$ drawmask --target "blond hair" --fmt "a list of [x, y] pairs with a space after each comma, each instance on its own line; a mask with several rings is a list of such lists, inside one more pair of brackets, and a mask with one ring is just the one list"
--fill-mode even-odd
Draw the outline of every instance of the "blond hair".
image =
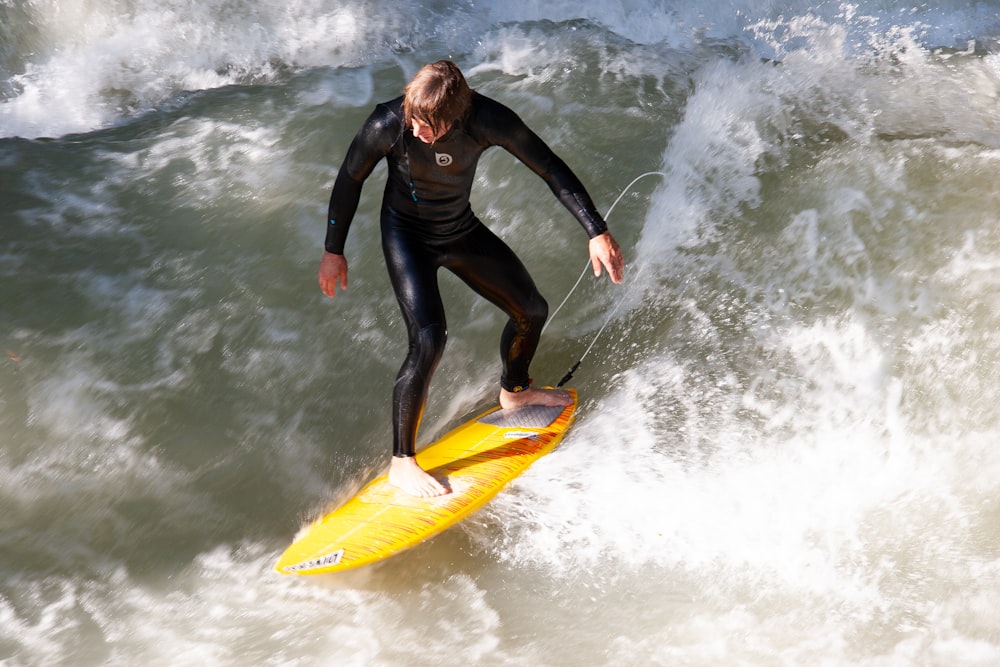
[[411, 127], [415, 119], [429, 126], [436, 135], [443, 134], [455, 123], [465, 116], [471, 104], [472, 92], [458, 66], [448, 60], [440, 60], [423, 66], [405, 88], [403, 110], [406, 127]]

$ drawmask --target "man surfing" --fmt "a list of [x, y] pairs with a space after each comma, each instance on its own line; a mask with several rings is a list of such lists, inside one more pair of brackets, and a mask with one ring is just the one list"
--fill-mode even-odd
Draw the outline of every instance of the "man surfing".
[[408, 330], [409, 350], [397, 376], [393, 394], [393, 453], [388, 482], [413, 496], [429, 497], [447, 494], [450, 490], [415, 463], [415, 442], [431, 379], [441, 358], [447, 337], [445, 313], [436, 275], [442, 266], [510, 316], [499, 340], [502, 364], [499, 403], [504, 409], [532, 405], [568, 405], [573, 401], [565, 391], [530, 387], [529, 370], [549, 308], [519, 258], [474, 215], [469, 202], [479, 157], [491, 146], [501, 146], [542, 178], [588, 234], [590, 259], [596, 277], [605, 269], [613, 283], [621, 284], [624, 264], [622, 253], [584, 187], [567, 165], [509, 108], [472, 90], [454, 62], [443, 60], [423, 66], [396, 99], [377, 105], [350, 145], [331, 192], [325, 247], [317, 276], [323, 293], [331, 297], [348, 286], [348, 264], [344, 256], [345, 239], [359, 203], [363, 183], [384, 157], [389, 169], [380, 215], [383, 252], [392, 285]]

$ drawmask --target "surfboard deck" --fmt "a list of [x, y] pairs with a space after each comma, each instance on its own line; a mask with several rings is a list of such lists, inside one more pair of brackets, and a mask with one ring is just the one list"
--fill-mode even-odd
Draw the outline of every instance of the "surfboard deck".
[[576, 390], [569, 390], [574, 402], [566, 407], [531, 406], [505, 410], [495, 407], [457, 427], [418, 453], [417, 460], [420, 466], [445, 483], [452, 491], [447, 495], [431, 498], [413, 497], [388, 484], [386, 473], [368, 484], [352, 498], [302, 531], [277, 561], [275, 568], [280, 574], [297, 575], [329, 573], [358, 567], [382, 560], [410, 548], [456, 524], [486, 504], [509, 482], [523, 472], [537, 459], [553, 450], [573, 421], [578, 401]]

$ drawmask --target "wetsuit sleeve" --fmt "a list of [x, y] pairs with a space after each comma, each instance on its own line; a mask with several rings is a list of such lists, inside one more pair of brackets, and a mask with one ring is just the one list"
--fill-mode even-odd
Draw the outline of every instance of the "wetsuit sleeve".
[[491, 122], [487, 123], [492, 132], [491, 142], [504, 148], [544, 180], [561, 203], [575, 217], [591, 239], [609, 230], [607, 226], [581, 182], [564, 161], [555, 154], [548, 145], [529, 128], [514, 111], [496, 101], [488, 100]]
[[359, 204], [363, 184], [380, 160], [387, 155], [400, 133], [399, 119], [385, 105], [379, 105], [368, 118], [352, 142], [337, 175], [330, 197], [325, 245], [325, 251], [336, 254], [343, 254], [346, 238]]

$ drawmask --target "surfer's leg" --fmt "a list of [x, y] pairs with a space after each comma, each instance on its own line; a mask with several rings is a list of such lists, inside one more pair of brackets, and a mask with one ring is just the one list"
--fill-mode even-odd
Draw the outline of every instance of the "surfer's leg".
[[453, 247], [445, 265], [479, 294], [503, 310], [510, 317], [501, 335], [500, 351], [503, 368], [501, 379], [500, 404], [504, 408], [528, 405], [569, 405], [573, 400], [566, 391], [530, 387], [529, 366], [536, 351], [542, 330], [548, 314], [548, 306], [522, 262], [510, 248], [484, 225], [480, 224], [462, 239], [462, 243]]
[[390, 483], [415, 496], [433, 496], [447, 494], [449, 490], [436, 479], [420, 469], [415, 460], [415, 443], [432, 376], [442, 356], [447, 336], [444, 310], [436, 278], [437, 267], [432, 256], [421, 244], [390, 224], [383, 224], [383, 249], [390, 277], [408, 331], [408, 352], [396, 378], [393, 394], [393, 457], [389, 475]]

